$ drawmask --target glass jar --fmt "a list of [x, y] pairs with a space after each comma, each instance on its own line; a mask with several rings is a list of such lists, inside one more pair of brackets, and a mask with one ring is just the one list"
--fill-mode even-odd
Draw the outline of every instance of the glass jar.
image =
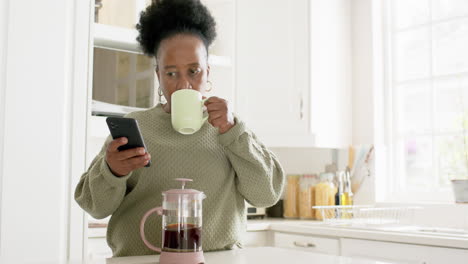
[[284, 203], [284, 209], [283, 216], [286, 218], [298, 218], [299, 216], [299, 183], [300, 175], [288, 175], [287, 178], [286, 189]]
[[[317, 184], [315, 190], [315, 202], [317, 206], [331, 206], [335, 205], [335, 196], [337, 192], [337, 189], [333, 183], [334, 175], [333, 173], [322, 173], [320, 176], [320, 183]], [[329, 219], [335, 217], [335, 213], [334, 209], [328, 209], [324, 210], [316, 210], [316, 219], [321, 220], [325, 218]]]
[[318, 181], [317, 175], [303, 175], [300, 179], [299, 210], [299, 218], [304, 219], [315, 219], [315, 209], [311, 209], [315, 204], [315, 186]]

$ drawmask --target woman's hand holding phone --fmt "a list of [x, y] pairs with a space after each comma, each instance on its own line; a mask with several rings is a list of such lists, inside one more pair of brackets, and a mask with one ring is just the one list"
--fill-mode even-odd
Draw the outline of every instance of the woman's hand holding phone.
[[147, 165], [151, 158], [151, 155], [145, 151], [145, 148], [141, 147], [134, 148], [121, 151], [118, 150], [119, 147], [125, 145], [128, 141], [126, 137], [123, 137], [112, 140], [109, 144], [106, 151], [106, 161], [110, 169], [114, 175], [121, 177], [127, 175], [132, 171], [136, 169], [141, 168]]

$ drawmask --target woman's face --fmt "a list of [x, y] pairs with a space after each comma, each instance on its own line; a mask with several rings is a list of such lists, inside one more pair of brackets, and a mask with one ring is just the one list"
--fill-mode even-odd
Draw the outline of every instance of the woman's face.
[[206, 49], [202, 40], [195, 36], [187, 34], [179, 34], [162, 41], [158, 50], [157, 63], [157, 73], [159, 81], [163, 94], [167, 101], [167, 105], [163, 108], [169, 113], [171, 102], [171, 95], [176, 91], [182, 89], [193, 89], [199, 91], [204, 95], [206, 88], [206, 84], [210, 69], [207, 63], [207, 54]]

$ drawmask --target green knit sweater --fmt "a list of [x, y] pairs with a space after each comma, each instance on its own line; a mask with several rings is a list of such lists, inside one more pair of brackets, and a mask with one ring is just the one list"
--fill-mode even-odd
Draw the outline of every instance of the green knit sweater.
[[[203, 202], [203, 235], [202, 246], [204, 251], [229, 249], [236, 245], [241, 246], [240, 239], [246, 225], [245, 205], [244, 200], [255, 206], [264, 207], [273, 205], [280, 197], [285, 178], [283, 170], [276, 157], [245, 126], [243, 122], [236, 117], [236, 125], [224, 134], [219, 134], [217, 129], [207, 123], [194, 135], [183, 135], [173, 130], [171, 123], [171, 115], [163, 110], [160, 104], [149, 110], [131, 113], [127, 116], [137, 119], [148, 150], [152, 158], [151, 167], [138, 169], [123, 177], [117, 177], [112, 174], [105, 160], [105, 151], [111, 139], [109, 136], [101, 151], [93, 161], [88, 170], [83, 174], [75, 191], [75, 198], [79, 205], [94, 218], [100, 219], [111, 215], [107, 231], [107, 241], [115, 257], [122, 256], [156, 254], [145, 246], [139, 235], [139, 223], [145, 212], [154, 207], [162, 206], [162, 191], [180, 188], [180, 184], [174, 178], [191, 178], [194, 182], [189, 182], [186, 187], [204, 192], [207, 198]], [[145, 227], [146, 237], [153, 245], [161, 246], [161, 217], [156, 214], [147, 220]]]

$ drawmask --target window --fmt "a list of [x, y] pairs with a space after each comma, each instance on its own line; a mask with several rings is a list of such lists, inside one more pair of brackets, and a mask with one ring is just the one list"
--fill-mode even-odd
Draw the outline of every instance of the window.
[[[464, 177], [468, 174], [468, 0], [397, 0], [395, 1], [386, 1], [387, 18], [387, 55], [386, 66], [388, 75], [387, 106], [390, 147], [390, 164], [392, 179], [391, 194], [414, 194], [408, 198], [413, 201], [420, 200], [436, 200], [441, 201], [451, 199], [450, 180], [455, 178]], [[419, 193], [423, 196], [416, 197]]]

